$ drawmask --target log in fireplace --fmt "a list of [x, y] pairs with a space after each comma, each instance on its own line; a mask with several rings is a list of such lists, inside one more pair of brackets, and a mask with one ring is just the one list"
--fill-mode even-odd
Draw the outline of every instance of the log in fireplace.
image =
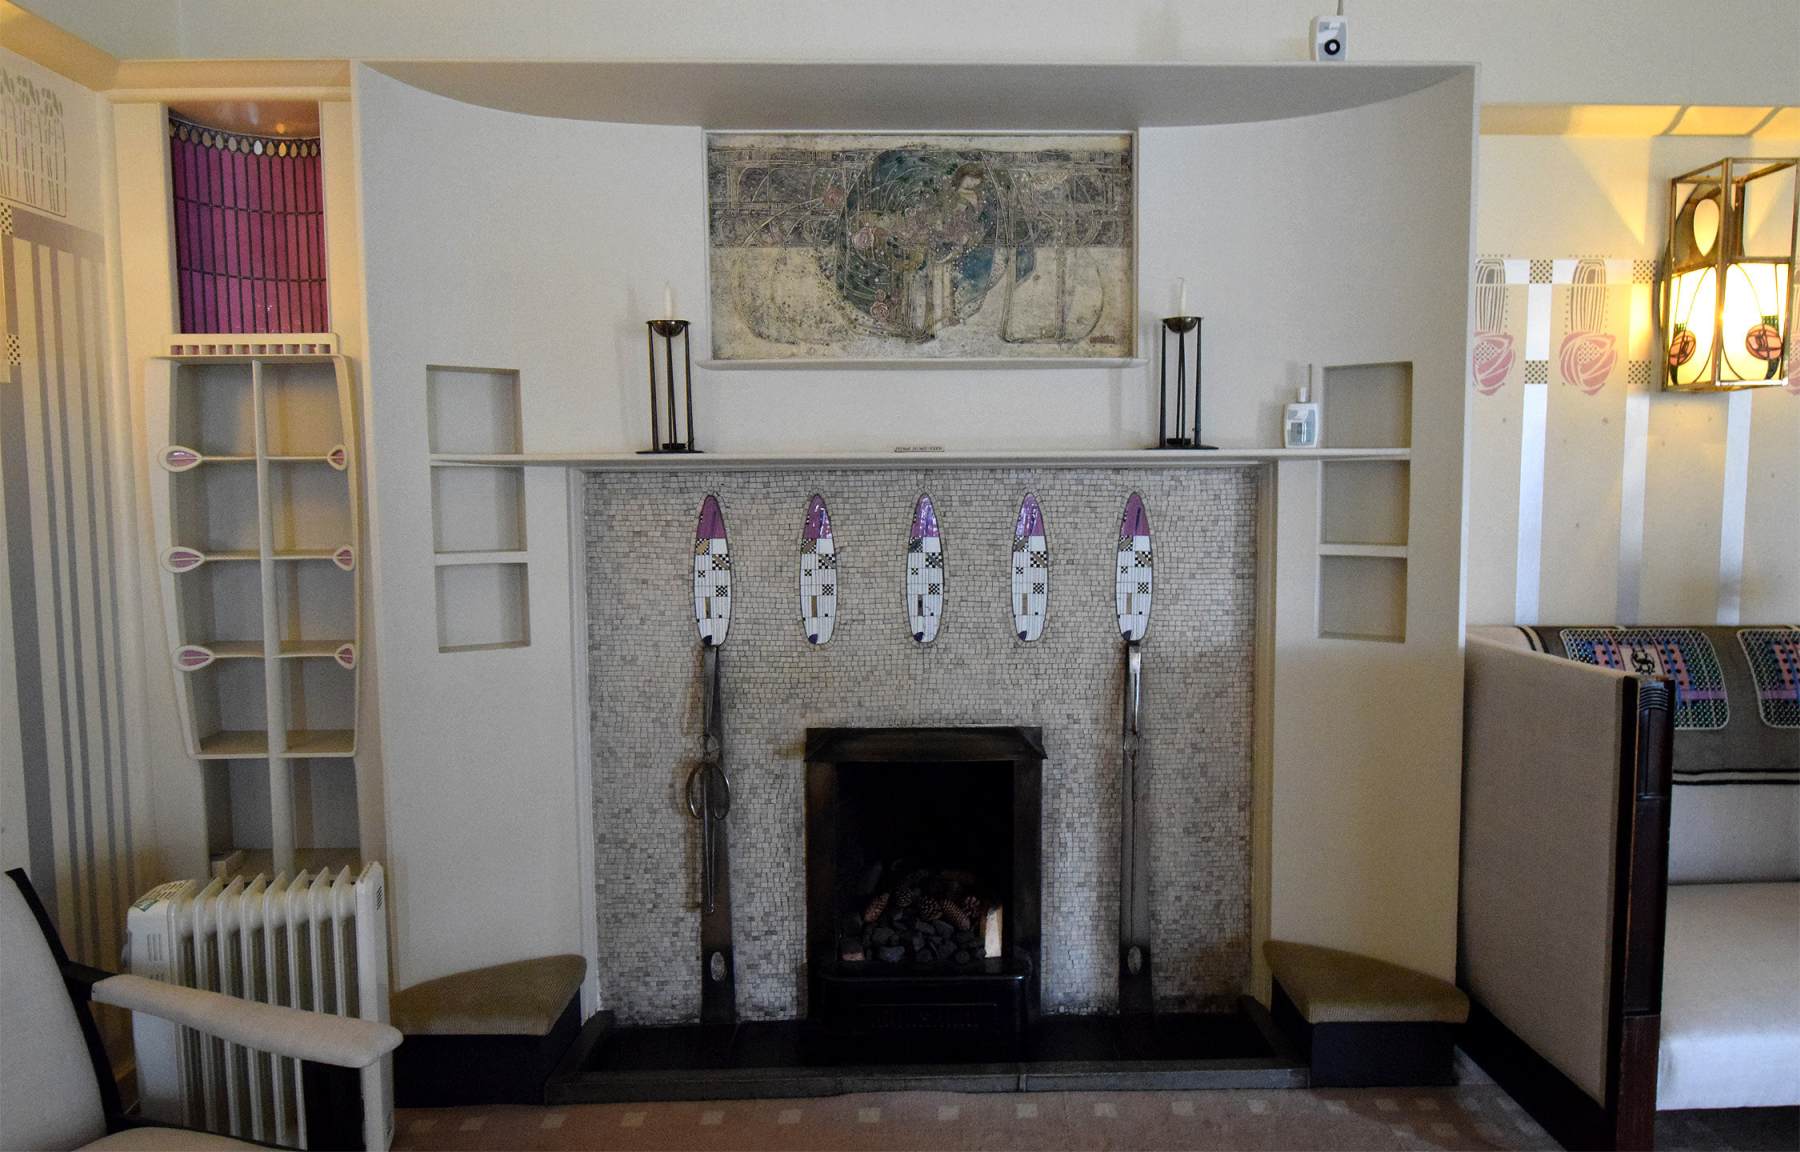
[[806, 852], [809, 1015], [831, 1035], [852, 1039], [957, 1034], [964, 1042], [984, 1038], [1013, 1048], [1038, 1015], [1040, 991], [1041, 809], [1042, 730], [1034, 727], [970, 727], [962, 728], [809, 728], [806, 743]]

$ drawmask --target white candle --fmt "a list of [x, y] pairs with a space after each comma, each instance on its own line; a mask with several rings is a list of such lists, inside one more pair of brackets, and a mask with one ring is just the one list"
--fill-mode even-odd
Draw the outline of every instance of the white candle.
[[664, 319], [672, 321], [675, 317], [674, 300], [672, 286], [666, 281], [664, 291]]
[[1178, 283], [1178, 296], [1177, 315], [1185, 317], [1188, 313], [1188, 299], [1186, 282], [1185, 278], [1179, 278]]

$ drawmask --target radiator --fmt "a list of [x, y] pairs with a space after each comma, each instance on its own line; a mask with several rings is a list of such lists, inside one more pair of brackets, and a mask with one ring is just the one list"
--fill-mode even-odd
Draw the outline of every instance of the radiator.
[[[370, 863], [354, 878], [349, 870], [232, 878], [166, 883], [134, 902], [127, 916], [127, 962], [133, 974], [262, 1002], [386, 1022], [388, 1018], [388, 957], [383, 870]], [[299, 1062], [236, 1045], [138, 1013], [132, 1020], [141, 1104], [145, 1118], [287, 1147], [308, 1149], [308, 1109]], [[386, 1149], [392, 1138], [392, 1057], [362, 1073], [364, 1146]]]

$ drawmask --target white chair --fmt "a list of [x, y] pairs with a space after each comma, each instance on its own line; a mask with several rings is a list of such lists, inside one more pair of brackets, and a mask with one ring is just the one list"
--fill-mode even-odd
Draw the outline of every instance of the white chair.
[[259, 1147], [230, 1138], [182, 1129], [138, 1125], [123, 1114], [108, 1062], [88, 1007], [88, 999], [163, 1018], [239, 1045], [302, 1061], [308, 1091], [310, 1144], [315, 1148], [331, 1145], [386, 1149], [387, 1136], [377, 1110], [359, 1108], [358, 1077], [401, 1043], [402, 1034], [390, 1025], [252, 1002], [127, 975], [114, 975], [71, 962], [24, 872], [14, 869], [0, 885], [0, 1149], [212, 1150]]

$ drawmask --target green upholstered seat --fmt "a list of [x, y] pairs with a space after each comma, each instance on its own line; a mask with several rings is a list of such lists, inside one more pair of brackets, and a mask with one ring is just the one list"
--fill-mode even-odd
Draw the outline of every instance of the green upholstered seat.
[[1305, 1021], [1312, 1024], [1369, 1023], [1464, 1023], [1469, 1013], [1469, 998], [1451, 983], [1411, 969], [1356, 953], [1293, 942], [1270, 940], [1264, 943], [1264, 954], [1273, 975]]
[[580, 987], [587, 965], [580, 955], [564, 954], [507, 963], [458, 973], [417, 984], [392, 996], [390, 1003], [391, 1023], [407, 1036], [548, 1035]]

